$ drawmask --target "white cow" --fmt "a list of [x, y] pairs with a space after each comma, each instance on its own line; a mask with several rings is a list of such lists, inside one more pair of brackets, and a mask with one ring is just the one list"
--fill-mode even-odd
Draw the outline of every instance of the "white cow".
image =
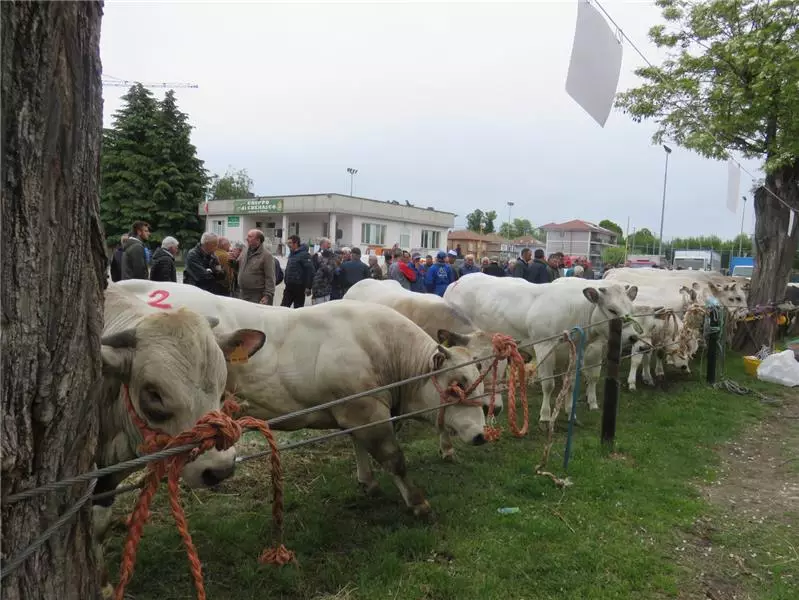
[[[318, 406], [348, 396], [449, 367], [456, 368], [435, 378], [440, 387], [447, 388], [452, 381], [466, 390], [479, 378], [479, 372], [474, 365], [461, 366], [471, 358], [464, 348], [443, 348], [406, 317], [377, 305], [350, 300], [335, 301], [295, 310], [285, 310], [212, 295], [191, 286], [143, 281], [125, 281], [122, 285], [146, 298], [159, 289], [168, 295], [162, 302], [174, 306], [185, 306], [202, 314], [217, 313], [222, 323], [256, 326], [268, 334], [268, 351], [259, 353], [245, 363], [229, 365], [228, 388], [233, 389], [245, 413], [261, 419], [278, 419], [272, 427], [279, 430], [316, 429], [347, 429], [384, 420], [394, 416], [439, 406], [441, 399], [431, 376], [354, 400], [316, 410]], [[396, 440], [392, 424], [388, 422], [352, 432], [359, 481], [371, 492], [376, 486], [369, 459], [369, 454], [390, 472], [407, 505], [417, 514], [429, 512], [429, 504], [408, 479], [404, 456]], [[454, 431], [464, 442], [477, 445], [485, 442], [484, 432], [485, 419], [480, 405], [456, 404], [444, 410], [444, 427]], [[416, 417], [437, 424], [438, 411], [429, 411]], [[309, 412], [285, 421], [278, 418], [306, 408]], [[478, 384], [474, 391], [475, 396], [483, 394], [483, 384]]]
[[[102, 340], [103, 380], [99, 386], [96, 401], [100, 420], [96, 462], [99, 468], [136, 458], [142, 438], [128, 411], [128, 396], [135, 412], [151, 427], [175, 435], [189, 429], [206, 413], [220, 409], [227, 378], [227, 362], [235, 352], [251, 357], [265, 344], [264, 331], [252, 329], [217, 328], [218, 320], [211, 309], [204, 317], [190, 310], [166, 311], [154, 307], [123, 286], [112, 283], [105, 292], [104, 313], [105, 319]], [[212, 486], [230, 476], [235, 469], [235, 448], [224, 451], [208, 451], [186, 465], [183, 471], [183, 481], [191, 487]], [[93, 524], [98, 553], [110, 522], [113, 497], [93, 503]], [[101, 477], [95, 488], [95, 494], [114, 490], [133, 470]], [[99, 555], [98, 565], [103, 563]]]
[[[632, 343], [640, 339], [630, 318], [633, 310], [632, 300], [636, 298], [637, 288], [633, 286], [626, 290], [620, 285], [610, 285], [599, 288], [591, 286], [579, 290], [569, 285], [545, 284], [533, 284], [518, 278], [497, 278], [480, 273], [465, 275], [446, 289], [444, 299], [467, 315], [477, 326], [486, 331], [498, 331], [522, 340], [526, 344], [556, 335], [577, 326], [585, 329], [588, 346], [599, 337], [607, 338], [610, 318], [627, 318], [622, 337]], [[550, 398], [554, 385], [552, 378], [557, 362], [564, 362], [566, 347], [556, 339], [537, 342], [534, 347], [539, 377], [542, 383], [543, 398], [539, 421], [548, 422], [551, 416]], [[591, 409], [599, 408], [595, 398], [589, 404]], [[549, 355], [556, 346], [556, 351]]]

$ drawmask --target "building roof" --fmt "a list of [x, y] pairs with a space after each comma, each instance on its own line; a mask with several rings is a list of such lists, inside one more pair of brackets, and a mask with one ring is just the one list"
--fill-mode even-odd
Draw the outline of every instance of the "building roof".
[[541, 229], [549, 231], [572, 231], [589, 232], [604, 233], [616, 236], [618, 233], [601, 227], [588, 221], [577, 219], [576, 219], [562, 223], [550, 223], [542, 226]]
[[513, 245], [539, 246], [545, 245], [543, 242], [531, 236], [524, 236], [519, 238], [512, 240]]

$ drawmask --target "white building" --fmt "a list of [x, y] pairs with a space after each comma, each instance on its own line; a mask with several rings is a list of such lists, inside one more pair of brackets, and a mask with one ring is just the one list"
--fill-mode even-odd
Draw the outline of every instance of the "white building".
[[209, 201], [207, 215], [204, 202], [198, 205], [198, 213], [206, 218], [206, 230], [228, 238], [232, 241], [245, 241], [247, 232], [252, 229], [261, 229], [274, 249], [283, 253], [287, 236], [298, 235], [305, 244], [314, 245], [323, 237], [334, 238], [338, 246], [359, 247], [364, 254], [372, 252], [380, 254], [383, 248], [390, 248], [397, 244], [404, 249], [433, 251], [446, 247], [448, 230], [454, 226], [455, 214], [393, 201], [387, 202], [332, 193], [328, 194], [300, 195]]
[[600, 265], [602, 252], [606, 247], [617, 246], [618, 234], [587, 221], [575, 219], [564, 223], [550, 223], [541, 227], [547, 234], [545, 254], [549, 255], [558, 252], [568, 256], [579, 256], [588, 258], [591, 263], [596, 266]]

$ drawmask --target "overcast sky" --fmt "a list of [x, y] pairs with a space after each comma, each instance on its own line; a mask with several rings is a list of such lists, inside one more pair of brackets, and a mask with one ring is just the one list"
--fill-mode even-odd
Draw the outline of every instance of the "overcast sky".
[[[664, 149], [651, 145], [652, 124], [636, 124], [615, 109], [602, 129], [564, 92], [575, 25], [576, 1], [558, 1], [525, 3], [339, 2], [292, 3], [176, 2], [154, 3], [106, 1], [101, 46], [104, 75], [145, 82], [178, 81], [198, 83], [199, 89], [177, 89], [179, 105], [194, 125], [193, 141], [210, 172], [223, 173], [228, 166], [248, 169], [258, 196], [350, 191], [346, 167], [356, 167], [355, 195], [384, 200], [397, 200], [459, 213], [455, 226], [465, 225], [464, 215], [476, 208], [497, 208], [500, 222], [507, 219], [507, 201], [514, 201], [512, 216], [528, 218], [535, 224], [581, 218], [596, 222], [605, 218], [658, 233], [664, 168]], [[706, 234], [734, 237], [741, 227], [741, 208], [736, 215], [726, 209], [727, 166], [675, 147], [669, 162], [664, 238]], [[651, 61], [662, 57], [647, 40], [647, 30], [661, 18], [653, 2], [607, 1], [602, 4]], [[636, 85], [633, 70], [643, 62], [626, 43], [619, 90]], [[105, 87], [105, 124], [110, 125], [125, 88]], [[748, 201], [745, 230], [753, 231], [752, 201]], [[740, 193], [749, 195], [751, 179], [743, 173]]]

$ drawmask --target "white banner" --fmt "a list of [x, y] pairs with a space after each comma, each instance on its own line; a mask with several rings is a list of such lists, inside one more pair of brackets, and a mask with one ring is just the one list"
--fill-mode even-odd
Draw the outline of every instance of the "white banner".
[[739, 192], [740, 188], [740, 166], [731, 159], [728, 159], [728, 172], [727, 195], [727, 208], [733, 213], [737, 212], [738, 201], [740, 196]]

